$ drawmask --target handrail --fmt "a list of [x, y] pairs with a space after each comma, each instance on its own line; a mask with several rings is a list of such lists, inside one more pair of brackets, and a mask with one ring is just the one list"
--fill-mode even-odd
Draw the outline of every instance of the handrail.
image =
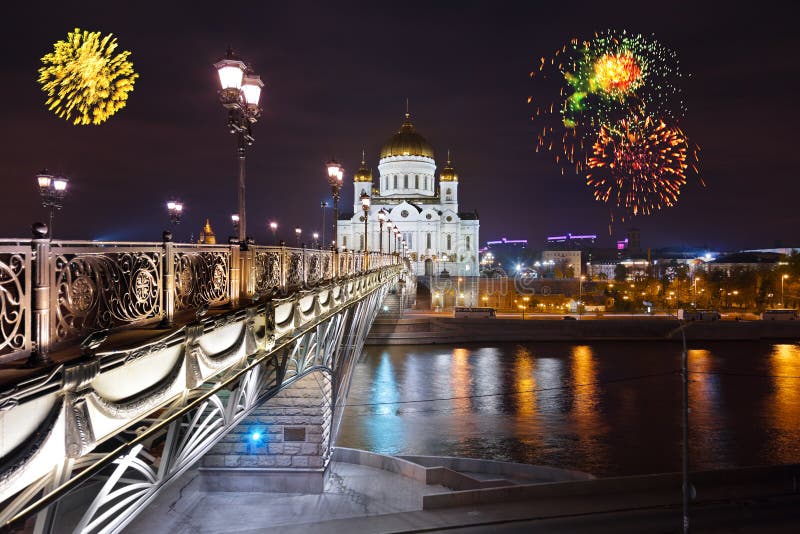
[[172, 325], [176, 312], [205, 306], [237, 306], [241, 300], [268, 293], [286, 293], [294, 289], [314, 287], [322, 283], [401, 263], [401, 257], [377, 252], [337, 251], [297, 247], [226, 244], [209, 245], [189, 243], [74, 240], [51, 240], [47, 238], [0, 239], [0, 323], [0, 362], [32, 356], [34, 361], [46, 362], [53, 347], [71, 343], [96, 330], [111, 329], [158, 322], [165, 326]]

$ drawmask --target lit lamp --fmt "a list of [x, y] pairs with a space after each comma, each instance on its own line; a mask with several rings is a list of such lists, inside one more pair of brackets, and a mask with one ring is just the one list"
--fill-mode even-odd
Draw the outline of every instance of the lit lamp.
[[328, 176], [328, 181], [332, 191], [334, 214], [334, 241], [338, 240], [338, 220], [339, 216], [338, 207], [343, 178], [344, 170], [340, 163], [333, 159], [331, 159], [326, 165]]
[[229, 48], [225, 58], [214, 64], [219, 76], [221, 90], [219, 94], [221, 103], [228, 111], [228, 127], [231, 133], [237, 135], [239, 167], [237, 186], [238, 209], [237, 213], [240, 218], [238, 226], [238, 239], [241, 244], [246, 243], [245, 175], [245, 149], [255, 141], [250, 129], [260, 115], [261, 109], [259, 105], [261, 91], [264, 85], [259, 76], [252, 73], [246, 63], [235, 57]]
[[174, 225], [180, 224], [181, 220], [183, 206], [181, 202], [176, 200], [171, 200], [167, 202], [167, 208], [171, 223]]
[[231, 220], [234, 230], [234, 231], [238, 233], [238, 231], [240, 223], [240, 218], [238, 214], [232, 214], [231, 216]]
[[276, 234], [278, 226], [277, 222], [273, 221], [269, 222], [269, 227], [272, 233], [273, 239], [273, 245], [274, 247], [277, 243], [276, 238]]
[[52, 176], [46, 169], [36, 175], [37, 183], [41, 198], [43, 207], [50, 209], [49, 218], [49, 235], [51, 239], [53, 235], [54, 211], [62, 208], [63, 204], [63, 200], [66, 195], [69, 182], [67, 178], [60, 176]]
[[370, 209], [371, 199], [367, 193], [363, 193], [360, 198], [363, 212], [364, 212], [364, 252], [366, 253], [368, 249], [367, 237], [368, 225], [368, 218]]
[[396, 224], [395, 226], [394, 224], [393, 231], [395, 238], [395, 249], [397, 254], [401, 253], [400, 252], [400, 245], [399, 240], [400, 232]]
[[297, 243], [297, 247], [300, 248], [301, 243], [300, 239], [301, 240], [302, 229], [298, 227], [296, 228], [295, 229], [296, 239]]
[[312, 234], [313, 240], [313, 247], [316, 248], [318, 247], [319, 235], [316, 231]]

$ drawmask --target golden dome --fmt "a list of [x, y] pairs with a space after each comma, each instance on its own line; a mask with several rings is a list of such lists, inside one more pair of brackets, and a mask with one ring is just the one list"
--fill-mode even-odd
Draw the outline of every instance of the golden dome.
[[207, 218], [204, 226], [200, 233], [200, 238], [198, 242], [200, 244], [216, 244], [215, 235], [208, 219]]
[[362, 159], [361, 166], [358, 171], [354, 174], [354, 182], [372, 182], [372, 171], [366, 167], [365, 154], [362, 149]]
[[458, 175], [454, 169], [451, 164], [449, 150], [448, 152], [448, 157], [446, 165], [443, 169], [440, 174], [440, 182], [458, 182]]
[[434, 159], [434, 148], [421, 135], [417, 133], [413, 125], [410, 120], [410, 115], [407, 111], [405, 115], [405, 119], [397, 133], [393, 135], [381, 149], [380, 159], [393, 156], [422, 156]]

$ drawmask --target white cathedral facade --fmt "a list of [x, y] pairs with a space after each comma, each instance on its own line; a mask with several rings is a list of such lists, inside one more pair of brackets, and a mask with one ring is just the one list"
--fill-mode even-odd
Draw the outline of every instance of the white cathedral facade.
[[[369, 251], [397, 251], [393, 233], [391, 239], [387, 228], [396, 226], [408, 247], [407, 254], [417, 275], [441, 274], [444, 270], [452, 276], [478, 276], [479, 222], [477, 211], [459, 211], [458, 194], [459, 178], [449, 160], [440, 172], [437, 188], [436, 167], [433, 148], [415, 129], [407, 112], [399, 131], [382, 147], [378, 164], [379, 175], [377, 184], [373, 184], [373, 176], [363, 159], [361, 167], [354, 175], [354, 199], [353, 212], [340, 214], [336, 239], [340, 249], [364, 250], [365, 224], [361, 198], [363, 194], [369, 195], [371, 202], [366, 231], [367, 247]], [[380, 239], [379, 216], [383, 209], [386, 219]]]

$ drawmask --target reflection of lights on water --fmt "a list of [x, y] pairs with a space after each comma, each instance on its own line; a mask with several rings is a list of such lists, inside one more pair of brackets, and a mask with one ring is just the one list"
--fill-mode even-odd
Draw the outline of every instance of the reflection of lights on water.
[[574, 391], [573, 411], [579, 424], [586, 425], [591, 425], [595, 423], [597, 413], [596, 408], [598, 393], [596, 362], [591, 347], [584, 345], [574, 346], [572, 352], [571, 369]]
[[470, 393], [471, 377], [471, 368], [469, 362], [469, 350], [462, 348], [457, 348], [453, 350], [451, 372], [450, 371], [452, 397], [456, 397], [453, 401], [453, 407], [457, 409], [467, 409], [471, 406], [469, 397]]
[[402, 436], [404, 432], [401, 418], [397, 413], [400, 396], [394, 368], [388, 352], [384, 352], [381, 357], [380, 362], [375, 372], [375, 379], [371, 389], [370, 403], [374, 405], [372, 415], [367, 419], [366, 432], [370, 450], [384, 454], [396, 454], [403, 446]]
[[773, 381], [774, 392], [769, 408], [775, 425], [784, 430], [796, 430], [800, 416], [800, 385], [797, 378], [779, 378], [783, 377], [795, 377], [800, 376], [800, 347], [793, 344], [775, 344], [769, 360], [769, 373], [774, 376]]
[[514, 371], [514, 385], [516, 393], [517, 405], [517, 415], [522, 416], [529, 416], [535, 414], [535, 394], [533, 391], [536, 387], [536, 381], [534, 375], [534, 364], [532, 356], [526, 347], [519, 347], [515, 354]]
[[388, 353], [384, 353], [376, 372], [375, 382], [372, 389], [373, 393], [372, 399], [372, 403], [377, 404], [375, 408], [375, 414], [382, 415], [393, 413], [396, 409], [396, 405], [391, 403], [396, 403], [399, 399], [399, 395], [393, 367], [390, 359]]
[[768, 415], [769, 424], [772, 428], [772, 438], [765, 444], [767, 449], [766, 455], [771, 463], [795, 463], [797, 459], [797, 443], [798, 421], [800, 421], [800, 380], [794, 377], [800, 376], [800, 347], [793, 344], [774, 344], [769, 359], [768, 374], [772, 376], [772, 394], [765, 399], [765, 406], [764, 410]]

